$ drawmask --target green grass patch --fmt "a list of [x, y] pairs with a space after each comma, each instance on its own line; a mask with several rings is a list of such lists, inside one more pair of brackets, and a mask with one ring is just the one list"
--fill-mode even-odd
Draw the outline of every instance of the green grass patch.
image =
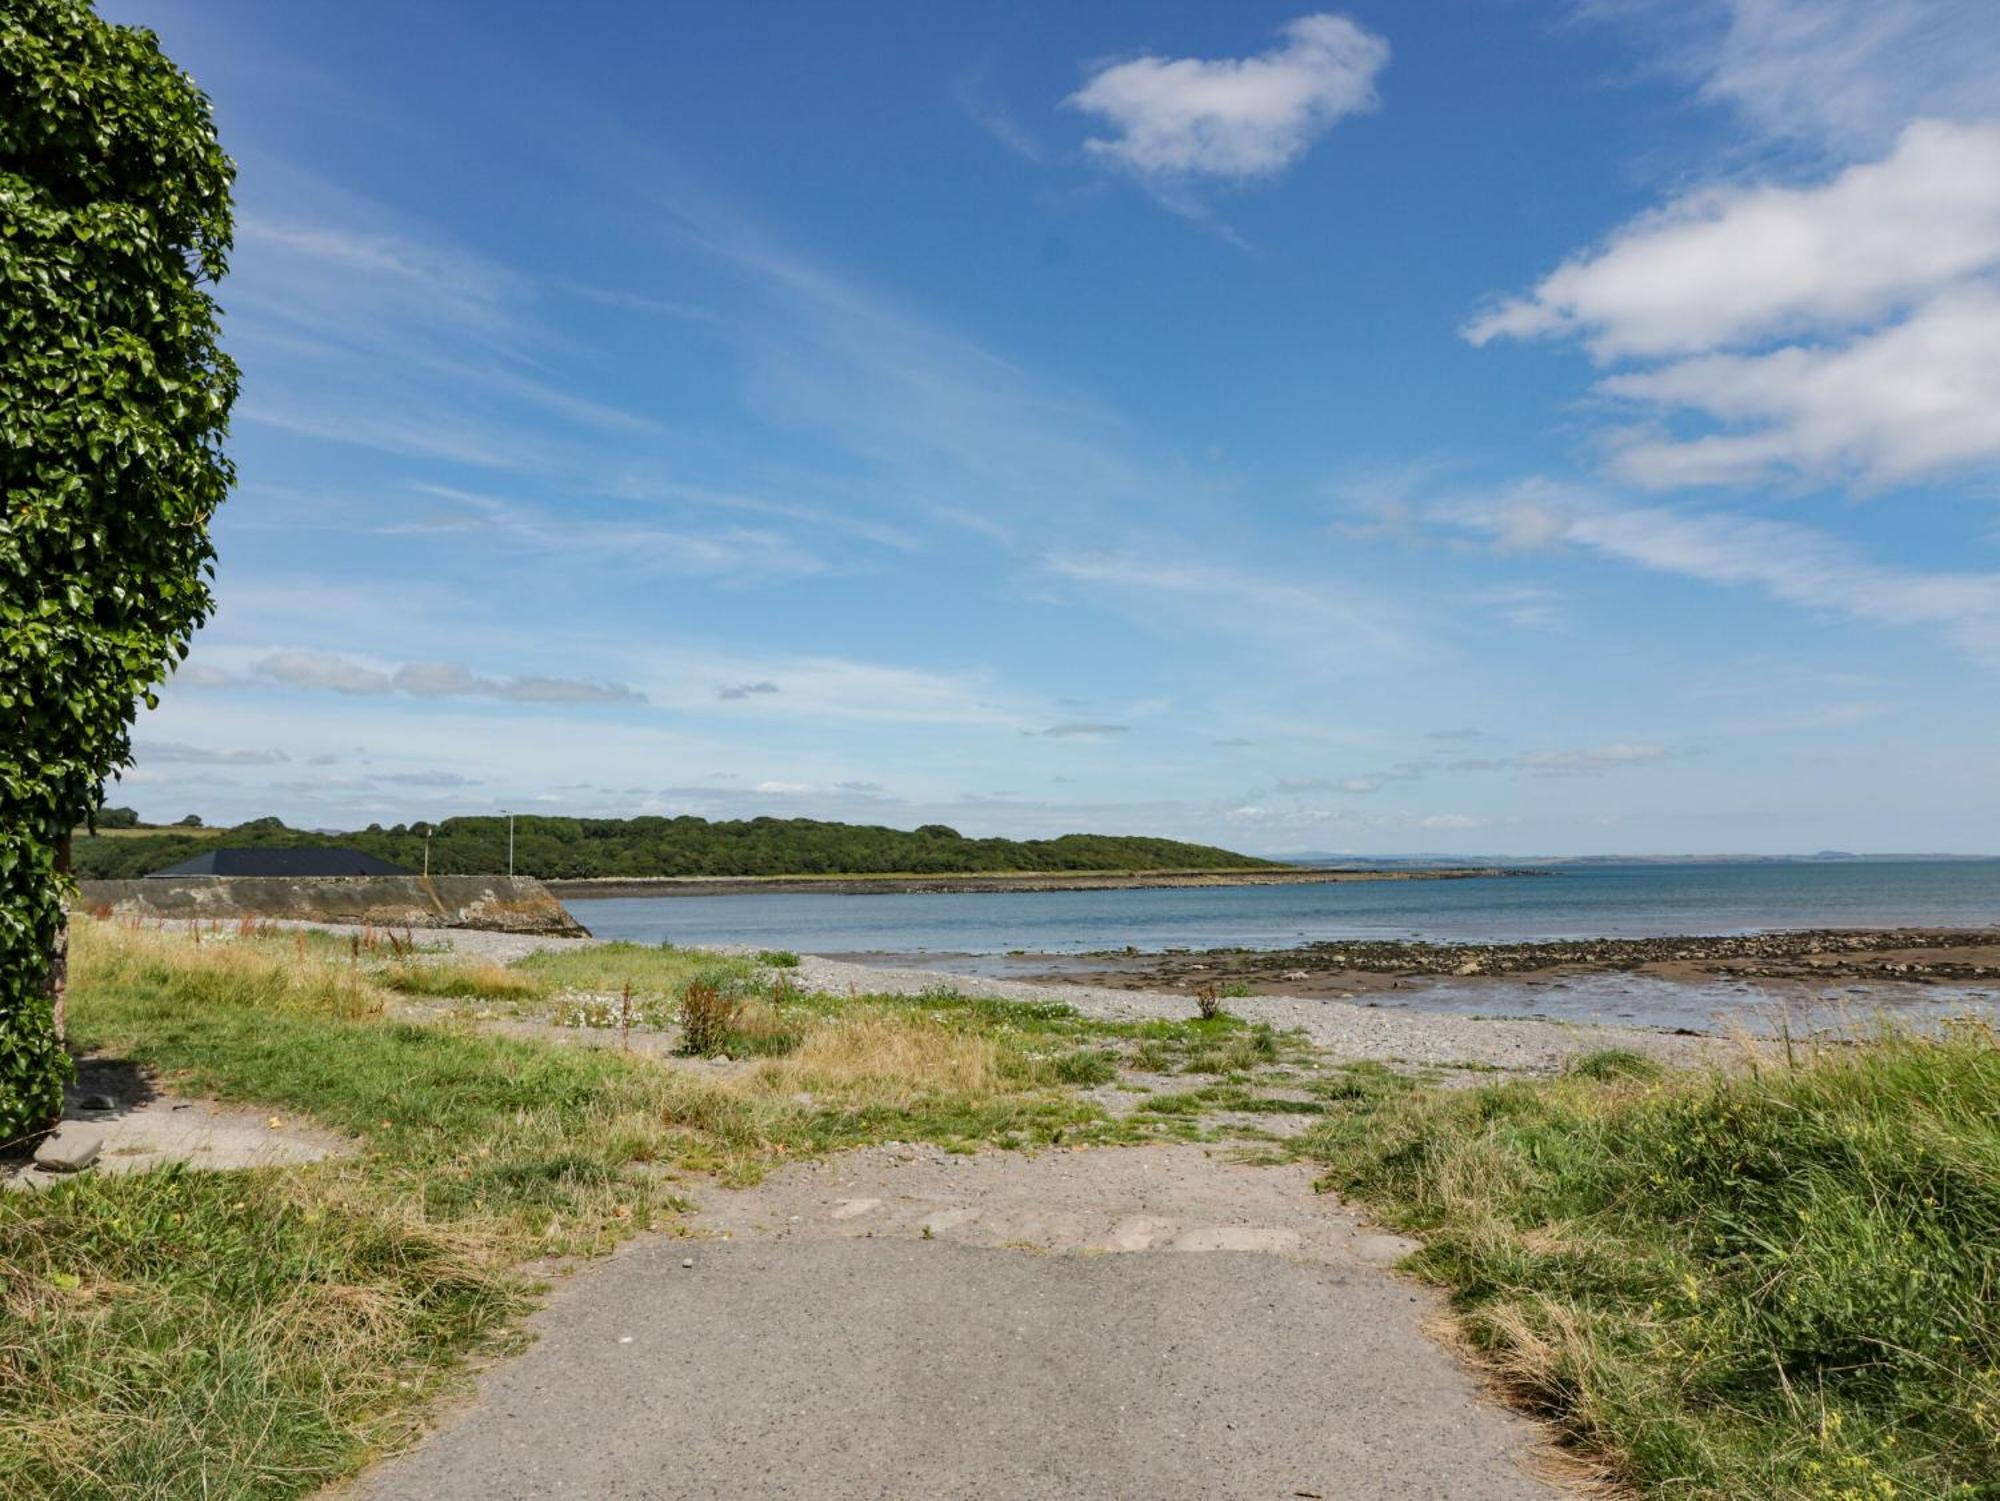
[[1611, 1081], [1621, 1079], [1650, 1080], [1659, 1078], [1664, 1072], [1663, 1066], [1656, 1060], [1633, 1050], [1617, 1048], [1605, 1048], [1580, 1055], [1569, 1063], [1565, 1072], [1574, 1077], [1598, 1081]]
[[752, 959], [672, 946], [613, 942], [539, 951], [512, 963], [510, 969], [539, 983], [549, 993], [564, 991], [617, 995], [628, 985], [636, 999], [678, 998], [691, 981], [708, 984], [729, 995], [761, 987], [760, 965]]
[[1658, 1498], [2000, 1498], [2000, 1045], [1982, 1028], [1928, 1040], [1901, 1036], [1819, 1053], [1796, 1067], [1721, 1074], [1655, 1074], [1601, 1053], [1556, 1081], [1425, 1092], [1358, 1071], [1331, 1082], [1350, 1091], [1308, 1139], [1334, 1185], [1425, 1240], [1412, 1266], [1452, 1289], [1465, 1335], [1517, 1394], [1620, 1481]]
[[[887, 1139], [1025, 1147], [1072, 1139], [1106, 1120], [1066, 1084], [1101, 1070], [1080, 1056], [1105, 1040], [1072, 1015], [985, 1024], [977, 1007], [826, 999], [771, 1009], [801, 1030], [791, 1047], [728, 1078], [705, 1077], [621, 1052], [493, 1037], [456, 1023], [396, 1022], [382, 1015], [389, 991], [371, 966], [282, 941], [215, 943], [78, 921], [70, 1025], [80, 1046], [146, 1064], [192, 1089], [310, 1119], [355, 1138], [355, 1155], [301, 1168], [80, 1177], [38, 1192], [0, 1194], [0, 1496], [248, 1498], [308, 1494], [411, 1438], [429, 1401], [474, 1353], [507, 1339], [534, 1292], [521, 1267], [539, 1258], [603, 1252], [638, 1228], [672, 1224], [681, 1207], [674, 1185], [695, 1171], [743, 1182], [790, 1158]], [[682, 984], [713, 961], [708, 956], [630, 949], [646, 984]], [[599, 949], [557, 956], [597, 964], [594, 982], [625, 983]], [[569, 966], [542, 983], [576, 983]]]

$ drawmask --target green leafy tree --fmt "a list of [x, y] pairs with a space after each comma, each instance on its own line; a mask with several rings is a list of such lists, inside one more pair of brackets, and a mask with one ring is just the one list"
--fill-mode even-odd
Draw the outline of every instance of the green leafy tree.
[[0, 0], [0, 518], [0, 1143], [20, 1139], [55, 1116], [68, 1063], [60, 1042], [69, 830], [95, 814], [105, 777], [129, 762], [129, 725], [211, 608], [209, 519], [234, 477], [221, 447], [238, 371], [219, 347], [217, 308], [206, 287], [225, 272], [233, 165], [218, 146], [208, 99], [162, 52], [152, 32], [108, 24], [83, 0]]

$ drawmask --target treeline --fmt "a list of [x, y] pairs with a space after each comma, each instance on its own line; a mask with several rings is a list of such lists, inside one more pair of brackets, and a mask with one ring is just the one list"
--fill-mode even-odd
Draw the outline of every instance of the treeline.
[[[514, 871], [545, 879], [608, 877], [1118, 871], [1257, 868], [1272, 863], [1213, 847], [1150, 837], [1073, 834], [1045, 840], [971, 839], [944, 825], [925, 825], [913, 831], [801, 819], [762, 818], [713, 822], [698, 817], [603, 819], [526, 816], [515, 819]], [[273, 817], [195, 836], [168, 829], [75, 839], [72, 865], [79, 878], [134, 878], [218, 847], [344, 845], [421, 870], [429, 831], [429, 869], [435, 874], [497, 874], [507, 870], [507, 820], [503, 817], [468, 817], [335, 834], [294, 831]]]

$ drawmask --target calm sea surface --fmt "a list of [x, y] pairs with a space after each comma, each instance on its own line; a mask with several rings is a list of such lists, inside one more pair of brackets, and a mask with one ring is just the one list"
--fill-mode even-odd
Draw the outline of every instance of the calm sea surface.
[[1817, 927], [1983, 927], [2000, 925], [2000, 861], [1584, 866], [1540, 876], [1318, 885], [1117, 891], [845, 895], [808, 893], [574, 900], [566, 904], [599, 937], [682, 943], [742, 943], [816, 953], [997, 954], [1020, 950], [1059, 954], [1111, 948], [1285, 947], [1316, 940], [1364, 937], [1478, 941], [1665, 935], [1706, 935]]

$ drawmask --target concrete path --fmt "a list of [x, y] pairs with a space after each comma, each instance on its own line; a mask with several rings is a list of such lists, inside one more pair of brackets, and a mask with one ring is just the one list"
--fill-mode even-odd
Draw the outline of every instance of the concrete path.
[[1470, 1378], [1420, 1329], [1435, 1299], [1385, 1269], [1405, 1248], [1311, 1191], [1304, 1168], [1248, 1166], [1191, 1146], [955, 1158], [925, 1147], [881, 1148], [787, 1171], [745, 1193], [710, 1192], [709, 1241], [649, 1240], [579, 1274], [535, 1317], [537, 1344], [489, 1374], [474, 1402], [415, 1452], [364, 1477], [358, 1491], [374, 1501], [453, 1501], [457, 1498], [1019, 1498], [1468, 1498], [1547, 1501], [1559, 1493], [1528, 1470], [1534, 1427], [1480, 1399]]
[[[118, 1059], [79, 1058], [77, 1078], [67, 1087], [59, 1138], [73, 1134], [99, 1139], [100, 1149], [85, 1171], [98, 1174], [135, 1172], [177, 1161], [202, 1170], [295, 1165], [353, 1151], [354, 1141], [295, 1118], [176, 1095], [157, 1086], [146, 1072]], [[28, 1161], [0, 1163], [0, 1190], [41, 1188], [73, 1175], [46, 1170]]]

